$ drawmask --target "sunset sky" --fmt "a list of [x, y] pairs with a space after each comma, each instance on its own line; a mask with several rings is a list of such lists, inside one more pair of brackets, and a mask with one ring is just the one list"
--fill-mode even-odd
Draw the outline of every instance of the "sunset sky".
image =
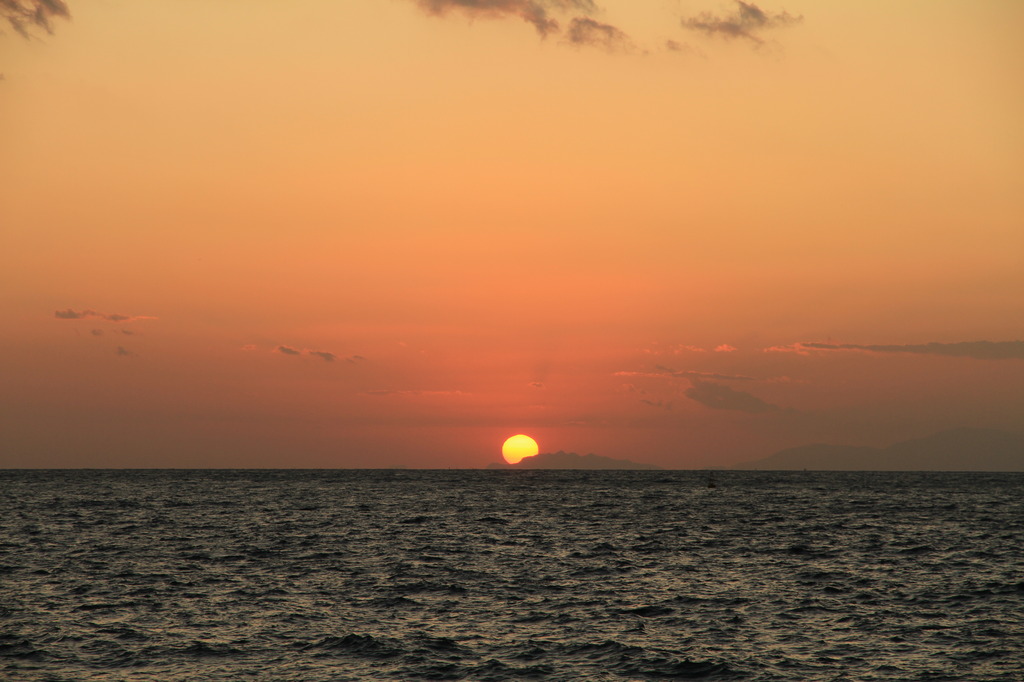
[[0, 53], [0, 467], [483, 467], [501, 459], [501, 443], [515, 432], [533, 435], [542, 450], [592, 453], [673, 468], [724, 466], [809, 442], [882, 445], [962, 425], [1024, 432], [1024, 40], [1024, 2], [972, 0], [873, 2], [813, 0], [405, 0], [68, 0], [69, 15], [1, 23]]

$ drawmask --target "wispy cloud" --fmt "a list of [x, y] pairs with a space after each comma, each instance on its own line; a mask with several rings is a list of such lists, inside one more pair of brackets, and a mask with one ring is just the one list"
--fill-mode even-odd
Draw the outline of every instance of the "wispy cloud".
[[122, 357], [133, 357], [135, 354], [121, 346], [118, 346], [115, 352], [117, 356]]
[[[274, 352], [284, 355], [293, 357], [305, 355], [313, 357], [326, 362], [335, 362], [341, 357], [333, 352], [323, 350], [307, 349], [302, 349], [282, 344], [274, 348]], [[365, 362], [366, 358], [360, 355], [354, 355], [343, 358], [345, 361], [351, 364]], [[253, 344], [247, 344], [240, 349], [244, 351], [251, 351], [258, 350], [257, 346]]]
[[688, 55], [704, 57], [704, 55], [687, 43], [681, 43], [678, 41], [671, 39], [666, 39], [663, 44], [663, 48], [668, 51]]
[[566, 34], [566, 39], [570, 44], [597, 46], [612, 52], [617, 51], [630, 51], [634, 49], [633, 42], [625, 32], [612, 25], [596, 21], [588, 17], [573, 17]]
[[103, 313], [90, 309], [79, 311], [69, 308], [68, 309], [55, 311], [54, 316], [59, 319], [66, 319], [71, 320], [95, 318], [96, 319], [102, 319], [113, 322], [118, 322], [159, 319], [153, 316], [131, 315], [127, 315], [115, 313], [111, 314]]
[[757, 380], [753, 377], [742, 375], [737, 375], [709, 372], [705, 372], [690, 370], [683, 370], [685, 371], [673, 372], [670, 376], [698, 380], [707, 379], [737, 381], [754, 381]]
[[736, 390], [724, 385], [702, 380], [694, 380], [691, 387], [685, 391], [685, 395], [695, 401], [713, 409], [740, 411], [750, 413], [760, 413], [778, 411], [782, 408], [766, 402], [749, 393]]
[[[524, 21], [532, 26], [542, 38], [561, 34], [565, 45], [597, 47], [610, 52], [644, 54], [659, 50], [680, 53], [696, 53], [690, 45], [671, 39], [663, 40], [652, 50], [641, 43], [640, 48], [628, 34], [616, 25], [593, 18], [603, 15], [603, 9], [596, 0], [411, 0], [428, 14], [443, 16], [456, 13], [471, 17], [506, 18]], [[760, 47], [765, 41], [762, 35], [768, 31], [801, 23], [804, 17], [785, 12], [769, 12], [750, 1], [734, 0], [733, 10], [722, 13], [707, 12], [681, 19], [681, 26], [685, 29], [710, 36], [731, 39], [740, 38]], [[665, 18], [675, 24], [680, 20]]]
[[732, 14], [718, 15], [706, 12], [694, 17], [682, 19], [682, 27], [709, 35], [729, 39], [741, 38], [752, 42], [758, 46], [765, 42], [759, 35], [766, 30], [799, 24], [803, 20], [803, 16], [794, 16], [785, 11], [773, 14], [767, 12], [754, 4], [736, 0], [735, 10]]
[[589, 16], [599, 11], [598, 5], [592, 0], [414, 0], [422, 9], [431, 14], [440, 15], [457, 12], [471, 16], [479, 16], [497, 18], [516, 18], [531, 24], [542, 38], [562, 33], [561, 21], [569, 18], [568, 26], [564, 33], [565, 43], [578, 46], [594, 46], [613, 52], [619, 51], [630, 52], [634, 50], [634, 43], [627, 34], [616, 26], [593, 19]]
[[13, 30], [23, 37], [30, 38], [33, 30], [42, 30], [49, 34], [53, 32], [52, 20], [56, 18], [69, 19], [70, 15], [67, 5], [63, 0], [0, 0], [0, 18], [6, 21]]
[[766, 352], [786, 352], [806, 355], [812, 352], [852, 351], [874, 353], [899, 353], [996, 360], [1015, 359], [1024, 359], [1024, 341], [1019, 340], [1009, 341], [984, 341], [979, 341], [948, 343], [932, 342], [924, 344], [843, 344], [803, 342], [782, 346], [773, 346], [765, 349]]
[[592, 0], [416, 0], [417, 4], [431, 14], [442, 15], [454, 10], [473, 16], [514, 17], [525, 21], [533, 26], [542, 37], [559, 31], [559, 22], [552, 16], [552, 12], [576, 11], [588, 14], [596, 10], [596, 6]]

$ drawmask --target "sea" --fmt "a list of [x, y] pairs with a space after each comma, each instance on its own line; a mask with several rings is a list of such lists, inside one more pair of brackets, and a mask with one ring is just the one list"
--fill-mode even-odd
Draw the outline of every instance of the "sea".
[[1024, 680], [1024, 474], [971, 473], [687, 471], [384, 470], [0, 470], [0, 679], [10, 681], [147, 680], [644, 680], [951, 681]]

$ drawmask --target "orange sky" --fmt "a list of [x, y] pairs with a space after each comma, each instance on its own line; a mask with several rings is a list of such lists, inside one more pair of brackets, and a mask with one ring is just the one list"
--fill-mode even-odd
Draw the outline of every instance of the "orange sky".
[[810, 442], [882, 445], [959, 425], [1024, 430], [1024, 49], [1016, 33], [1024, 18], [1024, 3], [966, 0], [887, 3], [606, 0], [596, 4], [519, 0], [68, 1], [71, 18], [0, 34], [0, 466], [183, 467], [479, 467], [499, 460], [502, 440], [519, 431], [534, 436], [543, 451], [567, 450], [683, 468], [727, 465]]

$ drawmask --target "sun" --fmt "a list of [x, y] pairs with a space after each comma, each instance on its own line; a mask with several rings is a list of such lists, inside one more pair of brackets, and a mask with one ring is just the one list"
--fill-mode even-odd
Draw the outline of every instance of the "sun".
[[532, 438], [526, 435], [519, 434], [510, 437], [504, 443], [502, 447], [502, 454], [507, 463], [512, 464], [518, 464], [523, 458], [533, 456], [538, 454], [539, 450], [537, 442]]

